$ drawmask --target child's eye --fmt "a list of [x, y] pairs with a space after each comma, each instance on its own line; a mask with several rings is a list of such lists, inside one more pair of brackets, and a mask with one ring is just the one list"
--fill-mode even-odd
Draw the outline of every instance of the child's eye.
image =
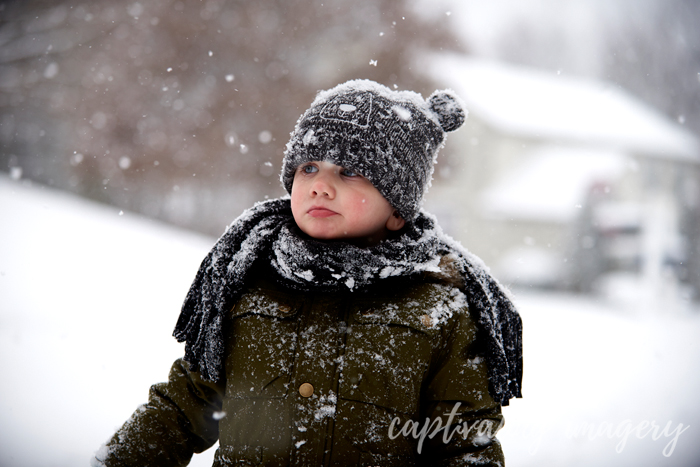
[[301, 166], [301, 171], [304, 173], [308, 174], [317, 172], [318, 170], [319, 169], [315, 166], [310, 164], [302, 167]]
[[360, 175], [352, 171], [347, 169], [343, 169], [341, 172], [342, 175], [348, 177], [359, 177]]

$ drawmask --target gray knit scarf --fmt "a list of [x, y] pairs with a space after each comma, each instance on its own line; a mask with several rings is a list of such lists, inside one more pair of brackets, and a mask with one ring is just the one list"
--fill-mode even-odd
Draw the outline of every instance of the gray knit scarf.
[[485, 338], [485, 349], [489, 379], [489, 391], [493, 399], [507, 406], [511, 397], [521, 397], [522, 361], [522, 329], [521, 320], [506, 292], [487, 271], [481, 261], [444, 233], [432, 216], [423, 211], [395, 237], [368, 248], [357, 247], [344, 242], [320, 242], [300, 234], [293, 219], [289, 197], [259, 203], [247, 210], [232, 223], [203, 261], [184, 302], [174, 333], [177, 340], [185, 343], [185, 360], [207, 380], [218, 381], [222, 374], [224, 353], [223, 319], [245, 290], [248, 274], [257, 260], [270, 263], [285, 285], [299, 290], [330, 291], [356, 291], [394, 277], [418, 277], [428, 272], [438, 272], [441, 258], [449, 254], [455, 261], [459, 274], [464, 280], [461, 288]]

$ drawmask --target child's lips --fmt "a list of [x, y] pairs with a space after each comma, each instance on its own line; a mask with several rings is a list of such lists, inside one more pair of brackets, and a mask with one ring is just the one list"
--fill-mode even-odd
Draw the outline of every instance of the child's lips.
[[321, 218], [329, 217], [337, 214], [336, 212], [326, 208], [322, 207], [311, 207], [313, 208], [309, 209], [307, 213], [312, 217]]

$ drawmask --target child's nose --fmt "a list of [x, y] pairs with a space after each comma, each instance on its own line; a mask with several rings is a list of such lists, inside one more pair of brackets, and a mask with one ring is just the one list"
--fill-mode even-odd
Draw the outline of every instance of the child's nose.
[[319, 174], [312, 184], [311, 191], [312, 196], [320, 196], [327, 197], [331, 199], [335, 198], [335, 190], [332, 183], [328, 178], [328, 177], [322, 174]]

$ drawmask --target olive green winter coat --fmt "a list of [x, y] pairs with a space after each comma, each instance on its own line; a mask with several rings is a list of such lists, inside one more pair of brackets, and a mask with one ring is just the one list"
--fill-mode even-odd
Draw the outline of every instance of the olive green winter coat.
[[[500, 407], [489, 395], [486, 364], [480, 355], [477, 328], [466, 307], [464, 295], [451, 285], [407, 281], [387, 282], [369, 292], [324, 294], [288, 292], [261, 280], [245, 294], [227, 316], [225, 380], [218, 383], [204, 381], [181, 360], [174, 362], [168, 382], [152, 386], [148, 403], [141, 407], [96, 456], [108, 466], [186, 466], [193, 452], [201, 452], [220, 440], [214, 466], [321, 466], [504, 465], [503, 455], [498, 440], [491, 435], [502, 422]], [[438, 432], [450, 421], [451, 427]]]

